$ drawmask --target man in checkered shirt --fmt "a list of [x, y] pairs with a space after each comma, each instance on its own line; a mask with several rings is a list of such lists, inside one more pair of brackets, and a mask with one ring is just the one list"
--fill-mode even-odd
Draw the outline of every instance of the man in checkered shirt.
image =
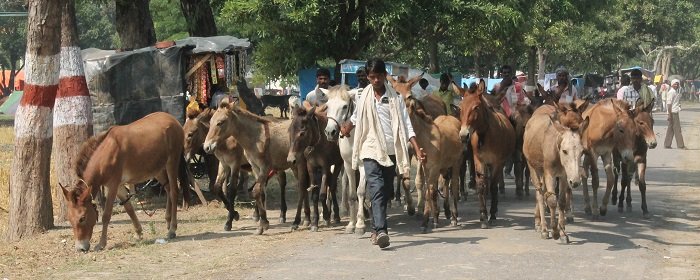
[[634, 109], [638, 106], [642, 106], [644, 109], [648, 104], [653, 103], [655, 98], [654, 95], [648, 87], [642, 84], [642, 73], [640, 69], [635, 69], [630, 72], [631, 81], [631, 85], [626, 88], [622, 97], [622, 100], [626, 101], [630, 106], [631, 109]]

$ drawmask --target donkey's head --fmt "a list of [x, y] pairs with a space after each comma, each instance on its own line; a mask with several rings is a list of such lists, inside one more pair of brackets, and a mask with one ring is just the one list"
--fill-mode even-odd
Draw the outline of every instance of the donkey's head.
[[550, 116], [553, 126], [559, 134], [559, 139], [557, 148], [559, 161], [566, 174], [568, 184], [574, 188], [578, 187], [581, 182], [582, 171], [581, 166], [581, 158], [584, 150], [581, 137], [581, 132], [587, 128], [589, 123], [589, 117], [582, 121], [580, 117], [578, 117], [578, 122], [573, 124], [570, 120], [565, 124], [561, 123], [561, 119], [557, 115], [561, 113], [561, 111], [557, 111]]
[[209, 107], [196, 116], [188, 116], [188, 118], [183, 126], [184, 134], [185, 134], [184, 149], [185, 159], [189, 161], [203, 146], [209, 129], [209, 123], [213, 114], [213, 112]]
[[424, 74], [424, 73], [414, 77], [407, 81], [401, 77], [397, 80], [391, 76], [387, 74], [387, 79], [395, 90], [405, 98], [411, 95], [413, 86], [421, 80]]
[[325, 104], [323, 108], [318, 108], [314, 106], [308, 109], [304, 108], [300, 108], [296, 110], [294, 118], [289, 128], [290, 142], [290, 147], [287, 159], [290, 162], [294, 162], [296, 159], [307, 147], [314, 146], [320, 141], [321, 133], [321, 129], [317, 113], [318, 112], [325, 109]]
[[231, 127], [231, 123], [235, 119], [242, 109], [238, 108], [224, 99], [215, 112], [213, 113], [209, 122], [209, 128], [203, 145], [204, 151], [210, 154], [213, 153], [219, 143], [223, 143], [229, 136], [233, 135], [234, 128]]
[[84, 252], [90, 250], [90, 240], [93, 233], [93, 229], [97, 221], [98, 214], [97, 207], [92, 195], [92, 187], [86, 185], [81, 179], [77, 186], [71, 188], [67, 188], [59, 184], [62, 190], [67, 206], [67, 216], [72, 228], [74, 236], [76, 250]]
[[484, 81], [482, 78], [477, 85], [473, 85], [467, 90], [461, 88], [453, 83], [453, 88], [461, 94], [463, 98], [460, 104], [460, 112], [461, 110], [460, 118], [461, 124], [460, 135], [464, 141], [466, 140], [474, 130], [476, 126], [486, 118], [485, 113], [488, 105], [483, 96], [486, 86]]
[[331, 142], [339, 139], [340, 125], [349, 121], [353, 113], [355, 104], [353, 100], [353, 96], [349, 93], [346, 86], [333, 86], [328, 93], [328, 100], [326, 104], [326, 108], [327, 116], [329, 120], [324, 130], [327, 138]]
[[656, 136], [653, 129], [654, 124], [654, 120], [651, 114], [654, 104], [650, 102], [646, 107], [638, 106], [632, 111], [633, 118], [637, 129], [636, 134], [638, 138], [643, 139], [649, 148], [654, 149], [657, 145]]

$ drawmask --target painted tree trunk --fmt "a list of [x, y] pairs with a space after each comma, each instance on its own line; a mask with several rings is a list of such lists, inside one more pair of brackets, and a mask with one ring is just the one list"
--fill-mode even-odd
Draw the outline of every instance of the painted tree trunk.
[[12, 241], [45, 231], [53, 226], [53, 216], [51, 190], [49, 183], [52, 136], [52, 111], [58, 87], [59, 67], [61, 6], [59, 0], [29, 0], [27, 35], [26, 68], [25, 76], [26, 86], [16, 114], [13, 164], [10, 175], [10, 186], [9, 225], [7, 229], [6, 239]]
[[211, 6], [209, 0], [180, 0], [181, 10], [187, 23], [189, 35], [192, 36], [199, 36], [204, 37], [217, 35], [217, 30]]
[[[92, 119], [91, 102], [85, 78], [77, 31], [75, 13], [74, 0], [65, 0], [62, 4], [61, 38], [59, 87], [55, 103], [53, 121], [54, 137], [53, 148], [55, 163], [55, 172], [58, 178], [58, 183], [64, 186], [74, 185], [78, 179], [74, 169], [74, 161], [80, 149], [81, 145], [92, 133]], [[56, 214], [56, 222], [66, 221], [66, 209], [65, 200], [59, 198], [59, 207]], [[60, 188], [53, 188], [54, 197], [62, 198], [63, 194]]]
[[150, 12], [149, 5], [149, 0], [116, 0], [116, 29], [119, 35], [122, 49], [128, 50], [146, 47], [154, 45], [156, 41], [154, 26]]

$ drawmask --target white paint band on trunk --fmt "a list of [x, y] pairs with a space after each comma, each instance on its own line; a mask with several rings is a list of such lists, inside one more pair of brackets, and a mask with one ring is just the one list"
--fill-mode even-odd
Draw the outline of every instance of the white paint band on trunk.
[[46, 86], [57, 85], [59, 80], [59, 62], [60, 64], [59, 54], [47, 56], [37, 56], [26, 52], [26, 61], [25, 82], [28, 84], [40, 86]]
[[30, 105], [24, 106], [20, 105], [17, 110], [15, 117], [15, 138], [33, 138], [46, 139], [52, 137], [52, 119], [51, 108], [47, 107]]
[[90, 96], [73, 96], [69, 97], [65, 97], [57, 98], [55, 102], [53, 118], [53, 127], [58, 127], [66, 125], [86, 125], [92, 123], [92, 109]]
[[80, 47], [72, 47], [62, 47], [60, 54], [60, 77], [65, 77], [84, 76], [84, 70]]

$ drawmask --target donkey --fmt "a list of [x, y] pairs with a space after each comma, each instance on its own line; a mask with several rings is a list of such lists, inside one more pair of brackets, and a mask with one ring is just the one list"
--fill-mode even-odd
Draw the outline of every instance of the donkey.
[[[155, 177], [163, 186], [168, 194], [166, 201], [166, 212], [165, 217], [168, 230], [167, 238], [176, 238], [177, 222], [178, 176], [181, 188], [188, 187], [188, 178], [183, 152], [184, 131], [178, 121], [168, 113], [158, 112], [148, 115], [128, 125], [111, 127], [108, 131], [90, 138], [82, 146], [75, 165], [75, 170], [80, 180], [74, 187], [61, 187], [68, 206], [68, 217], [73, 229], [76, 250], [89, 251], [90, 241], [98, 215], [95, 200], [101, 186], [107, 187], [107, 198], [102, 219], [102, 231], [99, 243], [94, 247], [96, 251], [106, 248], [109, 223], [111, 219], [114, 201], [118, 194], [118, 188], [124, 184], [133, 184], [142, 182]], [[127, 201], [123, 205], [132, 222], [138, 238], [142, 238], [142, 228], [128, 198], [120, 194], [120, 200]]]
[[[290, 148], [288, 152], [287, 161], [294, 162], [300, 157], [304, 157], [306, 161], [308, 174], [312, 179], [312, 193], [313, 209], [311, 217], [310, 231], [318, 231], [319, 214], [318, 203], [320, 198], [323, 209], [323, 215], [327, 225], [331, 224], [330, 209], [326, 202], [329, 191], [334, 214], [333, 221], [340, 224], [339, 208], [336, 195], [337, 183], [337, 179], [343, 163], [337, 143], [329, 141], [325, 136], [322, 127], [325, 128], [328, 120], [322, 113], [325, 109], [325, 106], [319, 108], [313, 107], [307, 110], [306, 108], [298, 108], [294, 113], [293, 121], [289, 128], [290, 142]], [[316, 178], [313, 178], [313, 173], [316, 168], [321, 168], [322, 172], [321, 182], [315, 182]], [[331, 166], [337, 167], [331, 171]], [[300, 185], [300, 189], [306, 187]]]
[[525, 128], [535, 110], [535, 107], [531, 105], [516, 105], [513, 109], [510, 118], [511, 123], [513, 126], [516, 137], [515, 146], [515, 151], [512, 157], [513, 159], [513, 166], [515, 178], [516, 192], [517, 199], [523, 199], [523, 195], [526, 194], [529, 196], [529, 184], [530, 176], [527, 165], [524, 161], [523, 150]]
[[[623, 208], [623, 201], [625, 201], [625, 190], [627, 190], [626, 203], [628, 211], [631, 210], [631, 180], [636, 171], [638, 178], [638, 184], [642, 200], [641, 206], [644, 218], [649, 218], [649, 213], [646, 202], [646, 184], [645, 179], [647, 155], [648, 149], [654, 149], [657, 144], [655, 134], [653, 131], [654, 120], [651, 114], [653, 107], [653, 102], [645, 107], [638, 107], [630, 112], [632, 115], [637, 129], [636, 134], [635, 145], [633, 154], [634, 158], [633, 162], [621, 160], [621, 156], [617, 150], [614, 151], [615, 166], [617, 167], [621, 164], [620, 170], [622, 174], [620, 195], [618, 204], [618, 212], [622, 212]], [[618, 173], [615, 173], [615, 183], [612, 192], [612, 204], [615, 205], [617, 196], [617, 183]]]
[[[240, 147], [234, 137], [230, 137], [216, 148], [212, 154], [205, 154], [206, 156], [213, 157], [213, 161], [218, 162], [217, 167], [213, 170], [218, 170], [217, 175], [211, 176], [217, 180], [210, 186], [210, 190], [216, 194], [222, 201], [229, 212], [227, 220], [223, 229], [229, 231], [232, 227], [232, 220], [239, 220], [239, 214], [234, 208], [234, 203], [236, 196], [241, 189], [245, 187], [245, 172], [250, 172], [250, 170], [244, 168], [248, 163], [242, 147]], [[203, 144], [209, 128], [209, 122], [215, 110], [207, 108], [198, 115], [193, 118], [190, 114], [183, 127], [185, 134], [185, 157], [188, 161], [198, 149], [203, 151]], [[286, 223], [286, 197], [285, 193], [286, 185], [286, 173], [282, 172], [275, 173], [280, 186], [281, 210], [280, 223]], [[254, 218], [259, 216], [257, 209], [255, 209]], [[234, 186], [233, 190], [228, 190], [228, 186]], [[212, 159], [205, 158], [206, 162]]]
[[[475, 90], [465, 90], [455, 86], [462, 93], [463, 99], [460, 105], [461, 113], [461, 124], [460, 135], [464, 141], [469, 138], [467, 145], [471, 145], [476, 173], [476, 182], [480, 205], [480, 214], [481, 228], [487, 228], [495, 223], [498, 203], [498, 183], [503, 180], [503, 171], [505, 160], [513, 153], [515, 146], [515, 132], [510, 122], [506, 116], [495, 111], [488, 103], [483, 94], [485, 87], [485, 82], [481, 79]], [[485, 198], [489, 190], [491, 194], [491, 200], [490, 217], [488, 217]]]
[[329, 89], [327, 96], [328, 97], [326, 114], [328, 121], [324, 130], [328, 141], [337, 141], [343, 162], [344, 175], [348, 183], [343, 185], [342, 192], [342, 196], [347, 196], [350, 220], [348, 224], [345, 228], [346, 233], [354, 233], [361, 235], [365, 233], [365, 222], [364, 203], [366, 184], [363, 168], [359, 168], [359, 179], [355, 170], [352, 169], [352, 157], [354, 138], [354, 129], [347, 135], [340, 135], [340, 128], [342, 124], [349, 122], [356, 106], [355, 101], [356, 96], [362, 93], [355, 91], [348, 91], [347, 87], [343, 86], [337, 86]]
[[[580, 165], [583, 149], [580, 133], [587, 128], [590, 119], [582, 120], [580, 115], [551, 105], [545, 105], [538, 108], [527, 123], [523, 137], [523, 153], [527, 159], [532, 181], [537, 191], [534, 222], [536, 231], [540, 232], [543, 239], [549, 238], [547, 225], [545, 221], [545, 207], [548, 206], [551, 214], [549, 227], [552, 227], [552, 237], [557, 241], [560, 237], [560, 230], [565, 238], [561, 240], [570, 243], [565, 230], [565, 212], [570, 202], [570, 194], [569, 187], [576, 187], [581, 183]], [[557, 178], [560, 183], [559, 194], [555, 193]], [[555, 211], [558, 211], [558, 222], [555, 221]]]
[[[590, 124], [582, 134], [583, 145], [585, 150], [584, 159], [584, 168], [588, 168], [591, 174], [593, 191], [593, 202], [591, 203], [588, 191], [587, 179], [583, 181], [583, 190], [586, 214], [593, 215], [593, 219], [598, 219], [600, 215], [605, 216], [607, 212], [607, 205], [614, 182], [612, 150], [619, 151], [623, 161], [630, 161], [634, 160], [635, 141], [637, 132], [637, 128], [633, 119], [628, 112], [629, 106], [626, 102], [614, 99], [607, 99], [590, 106], [583, 114], [583, 118], [590, 118]], [[602, 158], [605, 169], [607, 180], [606, 190], [602, 201], [603, 205], [598, 209], [597, 192], [599, 185], [597, 162], [598, 157]], [[589, 177], [586, 171], [583, 176]]]
[[[427, 160], [426, 164], [421, 168], [426, 173], [422, 176], [427, 182], [417, 182], [417, 188], [421, 190], [426, 189], [424, 214], [421, 229], [424, 233], [428, 231], [428, 223], [431, 213], [433, 217], [433, 227], [438, 228], [439, 209], [437, 204], [438, 188], [438, 179], [441, 174], [445, 180], [444, 197], [446, 206], [451, 210], [445, 214], [451, 216], [451, 226], [457, 226], [457, 201], [459, 197], [459, 172], [462, 161], [462, 143], [459, 135], [460, 121], [452, 116], [439, 116], [434, 119], [425, 113], [420, 101], [408, 95], [406, 103], [411, 121], [414, 127], [416, 135], [416, 140], [425, 151]], [[411, 195], [407, 195], [408, 209], [412, 209]], [[427, 183], [427, 187], [423, 185]]]
[[[290, 121], [274, 122], [251, 113], [237, 106], [233, 106], [224, 100], [211, 118], [208, 132], [204, 144], [205, 151], [209, 153], [216, 151], [219, 146], [224, 145], [229, 137], [233, 136], [244, 151], [252, 167], [256, 182], [253, 188], [253, 195], [259, 215], [259, 221], [257, 234], [261, 234], [270, 227], [267, 219], [265, 190], [270, 173], [281, 172], [291, 167], [285, 156], [289, 148], [289, 138], [286, 132], [291, 122]], [[281, 220], [286, 216], [286, 202], [281, 205]], [[284, 195], [284, 185], [280, 185], [281, 190]], [[296, 177], [296, 169], [293, 170]]]

